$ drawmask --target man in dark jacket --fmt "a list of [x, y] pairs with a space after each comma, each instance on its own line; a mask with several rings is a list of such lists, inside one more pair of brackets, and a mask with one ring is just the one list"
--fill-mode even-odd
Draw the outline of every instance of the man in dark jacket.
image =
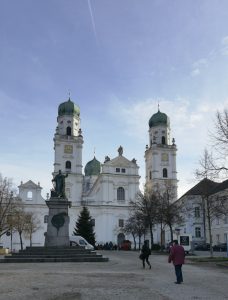
[[175, 268], [176, 280], [175, 284], [180, 284], [183, 282], [182, 269], [182, 264], [184, 264], [185, 254], [185, 252], [183, 246], [179, 245], [177, 240], [174, 240], [173, 242], [173, 246], [171, 247], [168, 261], [169, 263], [173, 262]]

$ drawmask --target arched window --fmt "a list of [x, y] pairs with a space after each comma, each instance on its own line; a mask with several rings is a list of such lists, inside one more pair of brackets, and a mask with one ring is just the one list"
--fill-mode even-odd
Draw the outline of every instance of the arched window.
[[117, 200], [125, 200], [125, 191], [123, 187], [119, 187], [117, 190]]
[[70, 161], [66, 161], [65, 166], [65, 168], [69, 170], [70, 168], [71, 170], [71, 162]]
[[66, 129], [66, 134], [69, 136], [71, 136], [71, 127], [69, 125]]
[[168, 177], [168, 173], [166, 168], [164, 168], [163, 171], [163, 178], [167, 178]]
[[166, 143], [165, 136], [162, 136], [162, 144], [165, 145]]

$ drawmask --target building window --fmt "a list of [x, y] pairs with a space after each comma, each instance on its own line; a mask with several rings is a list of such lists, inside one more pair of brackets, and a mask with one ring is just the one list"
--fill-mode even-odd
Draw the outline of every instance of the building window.
[[228, 216], [225, 216], [224, 219], [224, 224], [228, 224]]
[[119, 227], [124, 227], [124, 220], [123, 219], [119, 219]]
[[195, 236], [196, 238], [200, 238], [201, 236], [201, 228], [200, 227], [196, 227], [195, 230]]
[[163, 178], [167, 178], [168, 177], [168, 173], [166, 168], [164, 168], [163, 171]]
[[116, 168], [116, 173], [120, 173], [120, 168]]
[[125, 200], [125, 191], [123, 187], [119, 187], [117, 190], [117, 200]]
[[220, 240], [220, 235], [218, 234], [216, 234], [216, 243], [219, 244]]
[[162, 136], [162, 144], [165, 145], [165, 136]]
[[227, 243], [227, 233], [224, 233], [224, 242]]
[[70, 161], [66, 161], [65, 166], [66, 169], [70, 170], [71, 168], [71, 162]]
[[27, 194], [27, 198], [28, 200], [32, 200], [33, 196], [33, 195], [32, 191], [28, 191]]
[[92, 226], [95, 226], [95, 219], [91, 219], [91, 222], [90, 222]]
[[219, 225], [220, 223], [220, 222], [219, 218], [216, 218], [216, 225]]
[[125, 173], [126, 171], [125, 167], [124, 169], [123, 167], [121, 170], [122, 173]]
[[50, 216], [46, 215], [44, 217], [44, 223], [48, 223], [48, 217]]
[[71, 127], [69, 125], [66, 129], [66, 134], [69, 136], [71, 136]]
[[195, 218], [199, 218], [200, 216], [200, 207], [195, 207]]

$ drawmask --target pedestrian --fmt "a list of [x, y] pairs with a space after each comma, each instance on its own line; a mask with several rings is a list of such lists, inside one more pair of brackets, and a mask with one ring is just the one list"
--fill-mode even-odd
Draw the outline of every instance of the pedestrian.
[[175, 268], [176, 280], [175, 284], [181, 284], [183, 281], [182, 268], [182, 264], [184, 264], [185, 256], [185, 251], [183, 247], [184, 246], [179, 245], [177, 240], [174, 240], [173, 242], [173, 246], [171, 247], [169, 256], [168, 261], [170, 264], [172, 261]]
[[145, 240], [143, 245], [142, 248], [140, 256], [142, 260], [143, 266], [144, 269], [145, 267], [145, 260], [146, 262], [149, 267], [149, 269], [151, 269], [151, 265], [148, 259], [149, 259], [150, 254], [151, 256], [151, 251], [149, 247], [149, 241], [147, 240]]

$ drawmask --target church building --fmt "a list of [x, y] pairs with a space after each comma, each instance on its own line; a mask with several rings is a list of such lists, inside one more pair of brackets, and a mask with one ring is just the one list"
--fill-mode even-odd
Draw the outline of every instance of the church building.
[[[139, 167], [134, 157], [129, 159], [124, 156], [124, 150], [122, 146], [119, 147], [116, 157], [111, 158], [107, 155], [102, 163], [94, 156], [92, 160], [87, 163], [83, 169], [82, 159], [83, 155], [83, 144], [84, 140], [80, 123], [80, 109], [69, 97], [68, 101], [61, 103], [58, 108], [57, 125], [54, 135], [54, 162], [53, 179], [60, 169], [63, 174], [67, 174], [65, 186], [66, 197], [73, 203], [69, 211], [69, 215], [70, 219], [69, 230], [71, 236], [80, 212], [85, 205], [88, 208], [93, 222], [97, 244], [103, 244], [110, 241], [114, 244], [119, 245], [126, 239], [132, 240], [132, 236], [128, 236], [124, 234], [123, 229], [125, 223], [129, 216], [130, 202], [135, 200], [139, 191]], [[145, 156], [146, 180], [146, 188], [152, 188], [157, 184], [165, 186], [167, 182], [173, 185], [177, 196], [176, 146], [173, 138], [171, 143], [170, 124], [168, 116], [159, 110], [149, 119], [149, 145], [146, 146]], [[41, 195], [41, 186], [29, 180], [28, 182], [19, 184], [19, 195], [25, 205], [26, 210], [34, 212], [39, 220], [39, 229], [33, 234], [32, 243], [33, 246], [43, 246], [45, 233], [47, 228], [48, 209], [44, 199]], [[11, 240], [9, 237], [4, 237], [4, 246], [17, 250], [20, 248], [18, 233], [14, 233]], [[24, 246], [29, 246], [29, 240], [24, 237]]]

